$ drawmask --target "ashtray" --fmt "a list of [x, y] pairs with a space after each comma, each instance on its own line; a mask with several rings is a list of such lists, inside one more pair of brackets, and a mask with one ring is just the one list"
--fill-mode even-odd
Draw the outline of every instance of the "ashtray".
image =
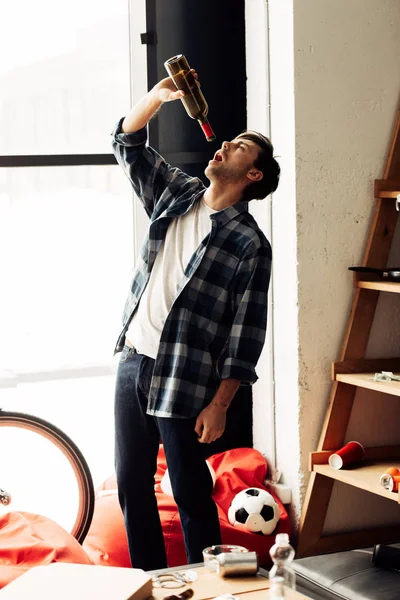
[[203, 552], [204, 567], [209, 571], [216, 572], [219, 565], [217, 558], [218, 555], [222, 553], [233, 553], [248, 552], [248, 549], [242, 546], [236, 545], [222, 544], [220, 545], [216, 545], [210, 546], [204, 549]]

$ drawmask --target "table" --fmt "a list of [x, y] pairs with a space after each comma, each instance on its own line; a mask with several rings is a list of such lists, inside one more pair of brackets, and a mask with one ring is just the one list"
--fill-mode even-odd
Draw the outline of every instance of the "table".
[[[178, 594], [189, 587], [193, 589], [195, 593], [193, 600], [207, 600], [228, 592], [238, 596], [243, 600], [268, 600], [270, 596], [269, 593], [269, 584], [268, 571], [264, 569], [260, 568], [257, 577], [235, 578], [221, 578], [215, 573], [211, 573], [205, 569], [202, 563], [187, 565], [147, 572], [150, 575], [155, 575], [165, 573], [190, 569], [196, 571], [200, 578], [195, 582], [178, 589], [153, 588], [153, 598], [156, 600], [162, 600], [166, 596], [174, 594]], [[215, 593], [198, 593], [196, 586], [201, 579], [202, 575], [210, 581], [214, 578], [213, 590], [221, 589]], [[285, 590], [285, 599], [290, 600], [310, 600], [310, 598], [296, 591], [289, 590]], [[240, 583], [246, 581], [246, 591], [234, 591]], [[251, 589], [252, 580], [256, 584], [264, 589]], [[264, 588], [264, 582], [260, 582], [260, 578], [266, 579]]]

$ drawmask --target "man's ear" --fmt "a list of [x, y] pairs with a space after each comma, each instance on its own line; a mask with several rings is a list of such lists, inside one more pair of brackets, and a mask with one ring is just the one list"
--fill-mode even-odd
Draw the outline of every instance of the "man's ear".
[[263, 173], [261, 171], [254, 168], [247, 173], [247, 177], [251, 180], [252, 183], [260, 181], [263, 177]]

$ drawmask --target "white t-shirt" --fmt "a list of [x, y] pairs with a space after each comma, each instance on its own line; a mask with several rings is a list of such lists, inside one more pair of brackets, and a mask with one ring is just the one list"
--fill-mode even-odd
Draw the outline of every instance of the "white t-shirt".
[[164, 324], [176, 296], [177, 291], [184, 275], [184, 271], [191, 257], [205, 237], [211, 230], [212, 225], [210, 215], [217, 212], [206, 205], [203, 196], [185, 215], [173, 219], [169, 226], [164, 240], [158, 252], [146, 287], [141, 297], [138, 307], [133, 316], [126, 335], [128, 342], [140, 353], [155, 359], [157, 355], [161, 335]]

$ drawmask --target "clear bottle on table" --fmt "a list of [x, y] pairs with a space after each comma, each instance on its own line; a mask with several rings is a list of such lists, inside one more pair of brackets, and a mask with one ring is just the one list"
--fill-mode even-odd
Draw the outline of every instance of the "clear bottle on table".
[[274, 578], [282, 578], [284, 581], [284, 587], [294, 590], [296, 586], [295, 573], [291, 565], [295, 555], [294, 548], [290, 545], [288, 534], [278, 534], [275, 539], [275, 543], [270, 550], [270, 555], [274, 564], [269, 573], [272, 587]]
[[283, 577], [274, 576], [270, 581], [269, 598], [271, 600], [284, 600], [285, 596], [284, 587], [284, 581]]

